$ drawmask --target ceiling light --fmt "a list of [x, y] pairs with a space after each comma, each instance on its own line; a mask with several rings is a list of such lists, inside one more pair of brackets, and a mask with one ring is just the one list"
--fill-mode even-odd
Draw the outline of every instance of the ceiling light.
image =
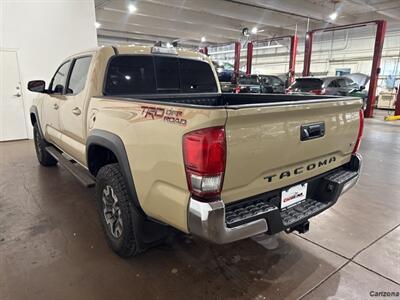
[[336, 20], [337, 16], [338, 18], [338, 13], [336, 11], [332, 13], [329, 15], [329, 18], [332, 20]]
[[130, 4], [129, 3], [128, 8], [129, 13], [133, 13], [138, 10], [137, 9], [137, 8], [134, 4]]
[[252, 34], [257, 34], [258, 30], [257, 27], [253, 27], [251, 31]]
[[204, 37], [201, 37], [201, 41], [202, 43], [206, 42], [206, 37], [202, 36]]
[[97, 22], [95, 22], [95, 26], [97, 29], [101, 27], [101, 23]]

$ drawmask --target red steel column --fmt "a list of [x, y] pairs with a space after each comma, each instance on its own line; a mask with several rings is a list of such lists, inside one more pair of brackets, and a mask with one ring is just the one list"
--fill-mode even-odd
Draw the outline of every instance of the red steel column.
[[399, 84], [397, 92], [397, 94], [395, 106], [395, 111], [394, 115], [396, 116], [400, 116], [400, 84]]
[[377, 27], [374, 51], [373, 61], [370, 79], [370, 83], [368, 95], [367, 107], [365, 111], [365, 118], [373, 118], [373, 108], [375, 103], [375, 99], [376, 93], [379, 74], [381, 58], [385, 35], [387, 24], [386, 20], [380, 20], [375, 23], [377, 23]]
[[311, 31], [310, 31], [306, 33], [305, 45], [304, 60], [304, 64], [302, 76], [309, 76], [310, 74], [310, 70], [311, 58], [313, 42], [313, 34], [315, 34]]
[[247, 60], [246, 71], [246, 75], [250, 75], [251, 73], [252, 68], [253, 50], [253, 44], [252, 42], [248, 42], [247, 47]]
[[295, 79], [295, 75], [296, 59], [297, 53], [298, 37], [296, 33], [295, 35], [291, 36], [290, 50], [289, 67], [289, 84], [293, 83]]
[[239, 42], [235, 42], [234, 47], [234, 51], [235, 54], [234, 59], [234, 80], [236, 81], [239, 76], [240, 58], [241, 43]]

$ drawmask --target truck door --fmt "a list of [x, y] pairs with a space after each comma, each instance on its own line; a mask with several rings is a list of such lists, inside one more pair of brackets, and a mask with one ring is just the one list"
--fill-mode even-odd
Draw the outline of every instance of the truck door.
[[61, 132], [59, 118], [59, 111], [63, 103], [65, 98], [64, 93], [67, 78], [71, 63], [71, 61], [66, 61], [58, 68], [51, 81], [49, 87], [49, 93], [44, 95], [43, 96], [42, 114], [43, 116], [41, 121], [44, 129], [44, 134], [47, 139], [58, 145], [60, 144]]
[[59, 111], [60, 124], [62, 133], [61, 140], [61, 146], [64, 151], [72, 156], [82, 163], [85, 163], [85, 152], [86, 120], [86, 111], [85, 107], [88, 103], [87, 99], [90, 97], [88, 90], [87, 78], [92, 59], [92, 54], [73, 58], [71, 70], [67, 83], [64, 102]]

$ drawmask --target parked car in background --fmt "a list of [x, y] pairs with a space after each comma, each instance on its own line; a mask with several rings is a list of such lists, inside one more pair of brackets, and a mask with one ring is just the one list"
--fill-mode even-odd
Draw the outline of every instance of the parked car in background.
[[241, 75], [238, 80], [237, 88], [233, 91], [236, 93], [268, 93], [285, 94], [285, 86], [283, 81], [279, 77], [272, 75]]
[[348, 96], [354, 96], [359, 97], [363, 99], [363, 108], [366, 110], [369, 91], [370, 76], [367, 75], [362, 73], [352, 73], [345, 76], [351, 79], [356, 83], [358, 84], [359, 88], [349, 92]]
[[362, 90], [366, 91], [366, 94], [368, 94], [370, 78], [371, 77], [367, 75], [362, 73], [354, 73], [350, 74], [347, 74], [346, 77], [351, 79], [352, 80], [356, 83], [357, 83], [359, 87], [364, 87], [364, 89]]
[[[213, 61], [213, 64], [215, 68], [220, 82], [232, 82], [234, 78], [234, 67], [231, 63], [225, 62], [221, 62]], [[246, 74], [244, 72], [239, 70], [239, 75], [242, 75]]]
[[331, 77], [307, 77], [297, 78], [293, 84], [287, 89], [287, 94], [304, 94], [327, 95], [337, 95], [344, 96], [349, 94], [349, 92], [359, 88], [358, 84], [351, 79], [347, 77], [343, 76], [333, 76]]
[[258, 75], [241, 75], [238, 80], [237, 86], [234, 91], [236, 93], [262, 93], [261, 85], [261, 81]]
[[284, 94], [285, 92], [285, 83], [278, 76], [268, 75], [259, 75], [262, 87], [262, 92], [265, 93], [271, 93]]

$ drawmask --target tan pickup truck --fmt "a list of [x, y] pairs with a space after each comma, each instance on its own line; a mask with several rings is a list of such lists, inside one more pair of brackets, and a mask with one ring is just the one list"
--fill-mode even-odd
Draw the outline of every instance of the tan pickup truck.
[[109, 46], [80, 53], [66, 59], [57, 70], [46, 90], [44, 80], [29, 81], [28, 89], [40, 93], [30, 110], [38, 161], [45, 166], [63, 165], [86, 186], [95, 186], [100, 215], [109, 244], [116, 253], [124, 257], [135, 255], [164, 239], [171, 227], [216, 243], [228, 243], [263, 233], [272, 234], [282, 231], [290, 232], [296, 230], [302, 233], [308, 230], [308, 220], [334, 204], [339, 196], [355, 184], [360, 174], [361, 156], [357, 153], [364, 125], [360, 98], [264, 94], [222, 94], [212, 61], [206, 55], [174, 48], [138, 46]]

